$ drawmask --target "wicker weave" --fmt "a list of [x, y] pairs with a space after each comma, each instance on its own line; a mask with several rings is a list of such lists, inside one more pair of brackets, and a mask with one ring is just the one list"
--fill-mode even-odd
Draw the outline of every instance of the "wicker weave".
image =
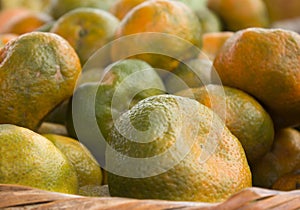
[[86, 197], [71, 195], [49, 192], [21, 186], [13, 185], [0, 185], [0, 209], [42, 209], [77, 209], [91, 210], [102, 209], [148, 209], [154, 210], [169, 209], [169, 210], [176, 209], [197, 209], [201, 210], [228, 209], [280, 209], [285, 210], [296, 209], [300, 209], [300, 190], [285, 192], [269, 190], [258, 188], [252, 188], [246, 189], [228, 199], [228, 200], [222, 203], [211, 204], [196, 202], [181, 202], [152, 200], [140, 200], [123, 198], [101, 197]]

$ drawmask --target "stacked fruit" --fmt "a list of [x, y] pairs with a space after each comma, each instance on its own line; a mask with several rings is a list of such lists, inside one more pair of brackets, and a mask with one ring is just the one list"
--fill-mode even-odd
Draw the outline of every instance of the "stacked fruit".
[[300, 134], [296, 127], [300, 125], [300, 34], [289, 30], [272, 28], [274, 21], [297, 17], [298, 12], [283, 11], [287, 8], [300, 11], [297, 1], [289, 0], [294, 7], [280, 7], [280, 0], [273, 6], [266, 0], [121, 0], [115, 1], [95, 0], [25, 1], [19, 0], [11, 1], [1, 0], [0, 20], [0, 183], [25, 185], [52, 191], [90, 196], [101, 196], [102, 185], [108, 184], [110, 196], [210, 202], [220, 202], [242, 189], [253, 186], [286, 190], [299, 189], [300, 151]]

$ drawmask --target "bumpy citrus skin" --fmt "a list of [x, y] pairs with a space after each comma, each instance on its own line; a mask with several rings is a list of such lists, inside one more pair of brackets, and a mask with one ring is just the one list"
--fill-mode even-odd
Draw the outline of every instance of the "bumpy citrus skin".
[[97, 162], [92, 155], [87, 149], [86, 147], [76, 140], [68, 137], [52, 134], [44, 134], [43, 136], [50, 140], [67, 158], [75, 168], [78, 179], [79, 190], [79, 194], [89, 196], [96, 196], [99, 191], [102, 181], [102, 173], [100, 167]]
[[272, 118], [276, 127], [287, 127], [300, 124], [300, 35], [294, 32], [280, 29], [271, 29], [249, 28], [238, 32], [228, 39], [214, 60], [214, 66], [220, 77], [224, 85], [240, 89], [248, 93], [258, 99], [266, 109]]
[[[189, 7], [183, 3], [177, 1], [158, 0], [154, 1], [146, 1], [133, 8], [122, 20], [116, 32], [116, 38], [123, 37], [129, 35], [147, 32], [153, 32], [167, 34], [181, 38], [194, 45], [199, 47], [201, 44], [201, 25], [197, 17]], [[155, 38], [150, 34], [134, 41], [129, 41], [122, 46], [113, 45], [112, 50], [112, 59], [116, 61], [128, 56], [137, 49], [141, 49], [143, 50], [142, 54], [133, 56], [134, 57], [145, 61], [154, 67], [172, 71], [178, 64], [178, 60], [174, 59], [174, 55], [178, 59], [188, 59], [194, 56], [194, 52], [190, 52], [191, 45], [188, 46], [181, 41], [174, 41], [167, 37], [163, 40]], [[156, 50], [160, 52], [156, 54], [145, 52], [154, 51]], [[161, 55], [163, 54], [167, 54], [167, 56]], [[146, 43], [152, 43], [150, 45]]]
[[[178, 93], [176, 95], [188, 97], [192, 98], [208, 107], [213, 109], [224, 121], [229, 130], [239, 139], [245, 151], [248, 162], [251, 163], [261, 158], [271, 149], [274, 137], [274, 130], [273, 123], [269, 115], [259, 103], [254, 98], [242, 91], [237, 89], [224, 86], [214, 85], [208, 85], [203, 87], [185, 90]], [[224, 105], [224, 107], [219, 107], [220, 103]]]
[[[204, 23], [204, 27], [205, 29], [212, 28], [216, 28], [215, 24], [219, 24], [220, 23], [215, 23], [215, 18], [213, 14], [207, 14], [210, 12], [205, 9], [207, 9], [205, 4], [206, 2], [202, 0], [178, 0], [179, 2], [183, 2], [199, 15], [201, 17], [200, 20], [203, 20], [204, 16], [208, 18], [213, 18], [214, 20], [210, 19], [210, 20], [206, 22], [211, 24], [213, 25], [206, 25], [206, 23]], [[111, 13], [121, 20], [136, 6], [144, 2], [150, 0], [118, 0], [111, 6], [110, 11]], [[200, 14], [202, 12], [205, 14]]]
[[74, 168], [64, 155], [49, 141], [44, 137], [28, 129], [8, 124], [2, 124], [0, 127], [0, 183], [11, 184], [17, 184], [29, 186], [51, 191], [74, 194], [78, 193], [78, 183], [76, 173]]
[[46, 115], [50, 111], [60, 103], [68, 98], [72, 95], [75, 84], [81, 70], [80, 62], [76, 53], [72, 47], [65, 40], [59, 36], [51, 33], [37, 32], [33, 32], [22, 35], [10, 42], [0, 50], [0, 108], [1, 112], [0, 119], [0, 123], [6, 123], [15, 124], [35, 130], [39, 126], [40, 122]]
[[[155, 199], [178, 200], [212, 202], [222, 201], [242, 189], [251, 186], [251, 175], [244, 151], [239, 141], [229, 131], [226, 127], [217, 134], [215, 128], [225, 126], [222, 122], [211, 110], [192, 99], [170, 95], [162, 95], [160, 96], [153, 96], [141, 101], [130, 110], [122, 115], [117, 121], [112, 131], [108, 143], [115, 151], [107, 150], [106, 155], [107, 167], [113, 169], [121, 169], [117, 173], [127, 174], [134, 168], [139, 174], [135, 174], [134, 177], [127, 177], [111, 173], [108, 173], [108, 179], [109, 189], [112, 196], [117, 196], [138, 198], [145, 199]], [[187, 154], [172, 167], [164, 172], [157, 175], [139, 178], [135, 178], [144, 173], [151, 172], [147, 169], [154, 166], [159, 169], [154, 169], [155, 172], [165, 166], [161, 165], [179, 156], [172, 155], [187, 147], [191, 148]], [[208, 152], [207, 148], [212, 147], [213, 143], [208, 137], [209, 132], [213, 132], [212, 136], [218, 136], [218, 145], [216, 149], [206, 161], [200, 161], [202, 155]], [[162, 156], [150, 165], [144, 168], [143, 158], [149, 158], [164, 154], [175, 147], [175, 143], [178, 144], [176, 149], [168, 155]], [[134, 158], [139, 158], [142, 164], [133, 166], [128, 163], [120, 154]], [[145, 131], [145, 135], [140, 134], [137, 140], [136, 130], [141, 132]], [[119, 133], [119, 131], [126, 132], [127, 137]], [[217, 126], [212, 129], [212, 118], [215, 118], [213, 126]], [[130, 119], [129, 123], [126, 119]], [[148, 121], [152, 118], [152, 122]]]
[[118, 19], [111, 14], [105, 11], [99, 9], [91, 8], [78, 8], [67, 13], [58, 19], [57, 21], [53, 26], [50, 32], [55, 33], [61, 36], [67, 40], [76, 51], [80, 59], [82, 64], [84, 64], [92, 54], [103, 46], [110, 41], [111, 41], [119, 24]]

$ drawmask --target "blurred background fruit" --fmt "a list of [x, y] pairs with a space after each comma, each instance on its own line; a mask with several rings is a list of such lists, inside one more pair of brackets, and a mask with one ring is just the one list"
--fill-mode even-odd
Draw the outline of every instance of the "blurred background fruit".
[[89, 8], [79, 8], [71, 11], [61, 16], [53, 26], [50, 32], [55, 33], [61, 36], [67, 40], [77, 53], [81, 61], [81, 63], [83, 66], [88, 59], [94, 52], [102, 47], [113, 39], [114, 35], [119, 24], [118, 19], [111, 14], [105, 11], [99, 9]]
[[[206, 1], [200, 0], [174, 0], [176, 1], [184, 3], [194, 11], [194, 12], [197, 16], [202, 26], [202, 33], [220, 31], [222, 26], [220, 21], [217, 15], [209, 9], [208, 9], [206, 5]], [[128, 12], [129, 12], [135, 7], [144, 2], [148, 1], [150, 0], [119, 0], [114, 3], [110, 9], [110, 12], [115, 15], [115, 16], [121, 20], [125, 17]]]
[[298, 170], [284, 175], [282, 176], [273, 184], [272, 189], [284, 191], [299, 190], [300, 188], [300, 170]]
[[0, 48], [5, 46], [7, 43], [9, 41], [18, 37], [18, 36], [17, 34], [7, 33], [3, 33], [5, 34], [0, 34]]
[[[107, 168], [109, 169], [108, 178], [109, 189], [112, 196], [138, 198], [193, 201], [212, 202], [219, 202], [226, 199], [234, 193], [251, 186], [251, 175], [244, 151], [239, 141], [230, 132], [219, 118], [208, 108], [192, 99], [170, 95], [161, 95], [150, 97], [141, 101], [131, 109], [123, 114], [116, 122], [108, 140], [111, 149], [106, 151]], [[141, 163], [132, 165], [130, 158], [141, 159]], [[210, 149], [214, 148], [214, 142], [218, 144], [213, 153]], [[174, 160], [174, 166], [170, 165]], [[148, 162], [143, 159], [152, 160]], [[212, 118], [216, 119], [213, 123]], [[213, 138], [217, 136], [218, 140]]]
[[219, 17], [211, 10], [206, 7], [204, 7], [200, 10], [196, 10], [195, 12], [201, 24], [202, 28], [202, 32], [203, 34], [213, 32], [217, 32], [222, 30], [222, 23]]
[[255, 97], [266, 109], [272, 118], [276, 128], [279, 128], [300, 125], [300, 87], [299, 83], [300, 73], [300, 61], [299, 57], [300, 49], [300, 35], [294, 32], [286, 30], [276, 29], [250, 28], [237, 32], [227, 40], [214, 60], [214, 66], [224, 85], [240, 89]]
[[202, 33], [215, 32], [222, 30], [222, 23], [219, 17], [214, 11], [210, 10], [207, 6], [207, 0], [175, 0], [184, 3], [192, 9], [197, 16], [202, 26]]
[[78, 191], [78, 182], [75, 170], [71, 163], [67, 159], [53, 144], [44, 137], [28, 129], [8, 124], [0, 124], [0, 150], [1, 154], [0, 159], [0, 183], [7, 184], [17, 184], [34, 187], [46, 190], [64, 193], [76, 194]]
[[30, 14], [31, 12], [30, 10], [23, 8], [14, 8], [12, 9], [0, 10], [0, 31], [3, 30], [3, 27], [8, 24], [12, 21], [13, 23], [14, 19], [18, 19], [21, 16], [26, 14]]
[[116, 0], [83, 0], [85, 1], [79, 0], [52, 0], [50, 6], [50, 14], [56, 19], [57, 19], [66, 13], [74, 9], [82, 7], [99, 8], [97, 9], [109, 10], [109, 9], [114, 2]]
[[148, 0], [118, 0], [111, 6], [110, 11], [110, 12], [120, 20], [122, 20], [130, 10], [131, 10], [136, 6]]
[[275, 132], [274, 144], [273, 145], [272, 150], [268, 153], [261, 159], [256, 162], [251, 169], [253, 177], [253, 185], [266, 188], [271, 188], [274, 183], [283, 175], [300, 169], [300, 132], [294, 129], [290, 128], [286, 128]]
[[214, 61], [215, 58], [226, 41], [229, 38], [235, 33], [233, 32], [227, 31], [223, 31], [221, 32], [215, 32], [207, 33], [203, 34], [202, 39], [202, 53], [198, 56], [201, 58], [208, 58], [212, 61]]
[[15, 16], [4, 24], [0, 29], [0, 33], [12, 33], [21, 35], [22, 34], [26, 33], [31, 32], [48, 23], [52, 21], [52, 17], [44, 13], [28, 12], [29, 13], [22, 14]]
[[204, 7], [206, 7], [207, 1], [208, 0], [176, 0], [174, 1], [179, 1], [184, 3], [190, 7], [191, 8], [195, 10], [199, 10], [203, 8]]
[[300, 1], [298, 0], [263, 0], [268, 10], [269, 15], [271, 22], [272, 22], [291, 19], [295, 18], [300, 17]]
[[0, 123], [10, 123], [26, 127], [34, 130], [38, 128], [43, 118], [54, 108], [63, 101], [70, 97], [73, 93], [76, 81], [81, 71], [80, 63], [77, 55], [73, 48], [68, 43], [68, 42], [59, 36], [51, 33], [35, 32], [22, 35], [5, 45], [0, 51], [0, 78], [0, 98], [1, 102], [0, 107], [1, 112]]
[[208, 85], [200, 88], [189, 89], [181, 91], [175, 95], [177, 95], [191, 98], [212, 109], [219, 115], [233, 135], [240, 141], [245, 151], [247, 159], [250, 165], [250, 166], [257, 160], [263, 157], [266, 153], [270, 151], [273, 142], [274, 134], [273, 122], [268, 114], [260, 104], [252, 97], [243, 91], [233, 88], [217, 85]]
[[78, 180], [79, 194], [86, 196], [100, 196], [100, 189], [102, 182], [102, 175], [100, 167], [97, 162], [92, 155], [86, 148], [83, 144], [71, 138], [59, 135], [51, 134], [44, 134], [43, 136], [50, 140], [67, 158], [74, 167], [77, 175]]
[[51, 0], [0, 0], [1, 8], [2, 10], [18, 8], [24, 8], [28, 9], [32, 11], [39, 12], [48, 12], [50, 3], [51, 3]]
[[250, 27], [269, 27], [269, 21], [268, 12], [266, 6], [262, 0], [242, 0], [244, 1], [238, 0], [208, 0], [207, 3], [208, 7], [218, 15], [224, 24], [225, 30], [236, 31]]

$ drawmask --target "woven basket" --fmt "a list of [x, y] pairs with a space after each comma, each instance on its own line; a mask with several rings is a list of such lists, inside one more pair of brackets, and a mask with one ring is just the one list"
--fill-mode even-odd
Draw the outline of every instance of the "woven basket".
[[17, 185], [0, 185], [0, 209], [10, 209], [14, 210], [21, 209], [38, 209], [42, 210], [47, 209], [71, 209], [78, 210], [82, 209], [86, 210], [107, 209], [105, 210], [126, 209], [158, 210], [187, 209], [211, 210], [218, 209], [252, 209], [276, 209], [289, 210], [300, 209], [300, 190], [286, 192], [262, 189], [260, 188], [252, 188], [246, 189], [237, 194], [234, 195], [224, 202], [212, 204], [196, 202], [179, 202], [155, 200], [142, 200], [111, 197], [87, 197], [49, 192]]
[[[9, 209], [13, 210], [24, 209], [31, 209], [47, 210], [52, 209], [91, 210], [101, 209], [110, 210], [120, 209], [163, 210], [195, 209], [204, 210], [233, 210], [237, 209], [241, 210], [264, 209], [289, 210], [300, 210], [300, 190], [291, 191], [287, 192], [263, 189], [261, 188], [248, 188], [232, 196], [224, 202], [211, 204], [207, 203], [193, 202], [180, 202], [156, 200], [141, 200], [124, 198], [110, 197], [87, 197], [71, 195], [67, 194], [55, 193], [17, 185], [6, 185], [0, 184], [0, 209]], [[300, 33], [300, 18], [296, 18], [294, 19], [275, 23], [273, 27], [288, 29]]]

